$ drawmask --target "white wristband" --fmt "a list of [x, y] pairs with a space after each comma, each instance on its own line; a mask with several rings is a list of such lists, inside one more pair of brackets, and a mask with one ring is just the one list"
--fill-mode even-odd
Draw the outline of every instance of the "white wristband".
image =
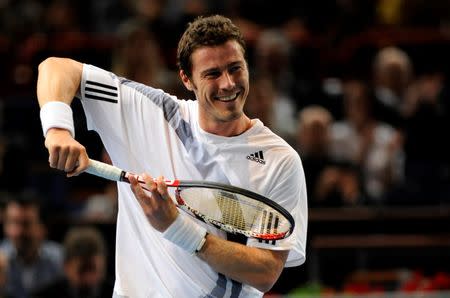
[[163, 238], [165, 238], [191, 254], [195, 254], [196, 250], [204, 240], [207, 232], [205, 228], [197, 224], [190, 220], [185, 216], [179, 214], [174, 222], [163, 233]]
[[50, 101], [42, 106], [40, 112], [40, 116], [44, 137], [46, 137], [47, 133], [50, 128], [60, 128], [68, 130], [71, 133], [72, 137], [75, 137], [75, 132], [72, 111], [71, 107], [67, 104], [63, 102], [57, 101]]

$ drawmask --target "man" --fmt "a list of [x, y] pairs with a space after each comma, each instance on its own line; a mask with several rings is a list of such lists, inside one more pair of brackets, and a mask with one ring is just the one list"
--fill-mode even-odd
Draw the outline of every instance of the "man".
[[64, 241], [64, 247], [65, 251], [64, 260], [64, 278], [58, 280], [36, 291], [32, 296], [35, 298], [43, 297], [42, 298], [62, 297], [73, 298], [108, 298], [112, 296], [113, 287], [105, 278], [107, 262], [106, 247], [105, 241], [100, 233], [95, 228], [89, 227], [75, 227], [68, 231]]
[[[82, 101], [89, 128], [99, 133], [114, 165], [141, 174], [151, 192], [144, 192], [134, 177], [130, 177], [131, 187], [119, 182], [119, 208], [117, 228], [115, 297], [260, 297], [273, 286], [285, 266], [301, 265], [305, 259], [307, 216], [307, 203], [304, 175], [299, 156], [288, 144], [269, 130], [257, 119], [250, 119], [242, 112], [249, 90], [249, 76], [244, 43], [240, 31], [230, 20], [221, 16], [198, 18], [190, 24], [180, 40], [177, 53], [180, 77], [185, 87], [196, 95], [196, 101], [179, 100], [157, 89], [131, 81], [90, 65], [85, 65], [69, 59], [49, 58], [40, 64], [37, 90], [46, 145], [51, 167], [66, 171], [69, 177], [82, 173], [88, 167], [88, 158], [85, 148], [75, 140], [70, 105], [77, 92]], [[289, 238], [269, 243], [247, 238], [242, 244], [227, 240], [227, 234], [178, 212], [160, 175], [155, 183], [146, 171], [172, 178], [221, 182], [252, 190], [272, 199], [290, 211], [296, 221], [296, 229]], [[261, 151], [264, 163], [248, 159], [248, 155]]]
[[55, 242], [45, 240], [45, 227], [42, 221], [40, 205], [34, 194], [25, 191], [22, 195], [12, 196], [6, 205], [4, 213], [4, 233], [6, 237], [0, 244], [0, 249], [5, 255], [8, 261], [6, 287], [6, 292], [14, 297], [28, 297], [31, 291], [58, 278], [62, 275], [62, 271], [63, 251], [61, 245]]

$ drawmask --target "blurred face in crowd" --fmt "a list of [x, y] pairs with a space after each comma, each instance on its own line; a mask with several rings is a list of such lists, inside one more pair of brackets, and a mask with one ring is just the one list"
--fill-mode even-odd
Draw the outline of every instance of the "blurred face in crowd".
[[323, 154], [326, 152], [329, 141], [329, 132], [327, 124], [321, 121], [317, 120], [308, 123], [304, 123], [299, 127], [298, 132], [298, 139], [301, 146], [302, 151], [309, 155], [318, 155]]
[[221, 45], [215, 46], [205, 46], [197, 48], [192, 54], [191, 58], [192, 64], [192, 74], [190, 78], [182, 71], [180, 74], [184, 84], [190, 90], [194, 92], [198, 101], [200, 110], [200, 122], [203, 127], [211, 125], [226, 123], [242, 120], [243, 112], [243, 107], [247, 97], [249, 89], [249, 77], [248, 68], [244, 56], [244, 51], [239, 43], [233, 40], [230, 40]]
[[345, 108], [346, 114], [348, 118], [352, 123], [358, 127], [360, 127], [367, 123], [367, 121], [370, 116], [370, 100], [366, 86], [359, 82], [354, 81], [346, 84], [344, 93], [345, 99]]
[[96, 255], [92, 256], [82, 256], [74, 257], [66, 261], [64, 267], [65, 273], [72, 287], [77, 293], [78, 297], [93, 297], [104, 278], [105, 274], [106, 261], [104, 255]]
[[305, 108], [299, 113], [297, 127], [297, 141], [299, 148], [303, 154], [310, 156], [315, 156], [319, 157], [325, 154], [327, 154], [330, 142], [330, 131], [333, 120], [332, 115], [325, 108], [317, 106], [311, 106]]
[[19, 256], [25, 259], [29, 259], [34, 257], [37, 255], [39, 244], [42, 238], [43, 232], [43, 226], [39, 218], [39, 212], [38, 207], [31, 205], [22, 206], [13, 202], [6, 207], [4, 229], [5, 234], [12, 242], [16, 249]]

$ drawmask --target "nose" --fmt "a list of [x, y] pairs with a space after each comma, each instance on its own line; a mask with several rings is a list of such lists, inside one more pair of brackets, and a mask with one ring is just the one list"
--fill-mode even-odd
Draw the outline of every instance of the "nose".
[[222, 74], [219, 78], [219, 85], [220, 89], [229, 90], [234, 88], [235, 87], [235, 83], [233, 78], [231, 74], [226, 71], [222, 73]]

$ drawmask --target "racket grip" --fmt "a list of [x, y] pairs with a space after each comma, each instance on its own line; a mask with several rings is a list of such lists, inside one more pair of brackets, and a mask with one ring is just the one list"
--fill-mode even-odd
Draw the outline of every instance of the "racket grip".
[[98, 161], [90, 159], [88, 168], [84, 171], [87, 173], [97, 176], [110, 180], [115, 181], [123, 181], [123, 179], [125, 172], [121, 169], [117, 167]]
[[[134, 175], [127, 172], [115, 166], [98, 161], [97, 160], [89, 159], [89, 163], [88, 167], [85, 172], [102, 178], [114, 181], [120, 181], [129, 183], [129, 175]], [[165, 180], [166, 185], [170, 187], [175, 187], [179, 186], [180, 182], [179, 180]], [[142, 185], [146, 184], [141, 176], [137, 176], [138, 182]], [[156, 182], [157, 180], [156, 178], [152, 179]]]

